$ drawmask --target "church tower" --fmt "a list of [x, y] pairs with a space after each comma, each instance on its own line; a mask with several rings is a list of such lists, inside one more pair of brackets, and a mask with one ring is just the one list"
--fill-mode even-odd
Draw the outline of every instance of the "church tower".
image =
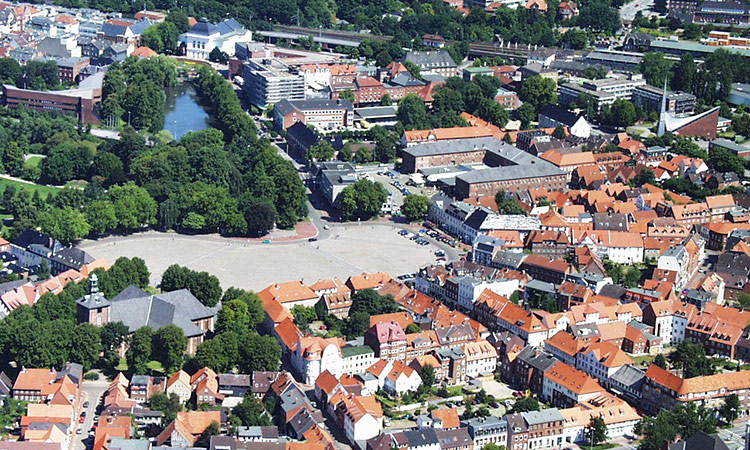
[[111, 304], [99, 291], [98, 286], [98, 278], [96, 274], [92, 274], [89, 279], [89, 293], [77, 301], [77, 317], [78, 323], [89, 323], [98, 327], [102, 327], [108, 323], [110, 314]]

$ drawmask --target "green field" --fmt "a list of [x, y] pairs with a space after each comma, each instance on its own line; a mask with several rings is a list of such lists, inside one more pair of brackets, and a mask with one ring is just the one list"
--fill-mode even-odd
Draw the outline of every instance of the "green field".
[[58, 192], [59, 188], [51, 186], [40, 185], [24, 183], [12, 180], [2, 178], [0, 181], [0, 191], [4, 191], [6, 185], [14, 185], [19, 192], [21, 188], [32, 193], [35, 191], [39, 191], [40, 195], [43, 199], [47, 197], [50, 193]]
[[25, 161], [24, 166], [26, 168], [32, 169], [37, 167], [44, 158], [39, 156], [33, 156], [35, 157], [31, 157]]

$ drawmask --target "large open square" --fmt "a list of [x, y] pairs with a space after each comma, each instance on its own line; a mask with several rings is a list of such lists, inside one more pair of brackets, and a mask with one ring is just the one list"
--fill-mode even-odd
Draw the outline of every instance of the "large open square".
[[274, 282], [300, 279], [309, 285], [320, 279], [338, 277], [343, 279], [364, 272], [387, 271], [393, 276], [414, 272], [421, 266], [435, 261], [434, 251], [439, 248], [432, 244], [421, 246], [397, 233], [397, 228], [383, 224], [363, 224], [343, 227], [332, 227], [329, 238], [313, 242], [304, 241], [266, 244], [235, 239], [226, 239], [216, 236], [189, 236], [170, 233], [149, 232], [125, 237], [112, 237], [94, 241], [83, 241], [79, 247], [97, 258], [104, 257], [111, 263], [119, 257], [141, 257], [145, 260], [151, 273], [151, 285], [158, 285], [164, 270], [171, 264], [178, 264], [200, 271], [206, 271], [219, 277], [223, 288], [232, 286], [259, 291]]

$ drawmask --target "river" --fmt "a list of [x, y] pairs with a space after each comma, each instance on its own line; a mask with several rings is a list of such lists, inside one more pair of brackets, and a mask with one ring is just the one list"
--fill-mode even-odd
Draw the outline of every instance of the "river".
[[194, 88], [190, 83], [185, 82], [179, 84], [174, 87], [166, 89], [166, 110], [164, 128], [174, 135], [177, 140], [189, 132], [194, 131], [199, 131], [210, 127], [209, 120], [209, 116], [200, 103]]

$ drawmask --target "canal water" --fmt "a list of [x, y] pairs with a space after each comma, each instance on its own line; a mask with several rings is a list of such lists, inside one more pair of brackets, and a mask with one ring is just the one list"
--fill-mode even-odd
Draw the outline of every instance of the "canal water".
[[193, 131], [199, 131], [210, 127], [209, 122], [209, 116], [200, 103], [194, 88], [190, 83], [179, 83], [178, 85], [166, 89], [166, 110], [164, 128], [172, 134], [178, 140], [187, 133]]

